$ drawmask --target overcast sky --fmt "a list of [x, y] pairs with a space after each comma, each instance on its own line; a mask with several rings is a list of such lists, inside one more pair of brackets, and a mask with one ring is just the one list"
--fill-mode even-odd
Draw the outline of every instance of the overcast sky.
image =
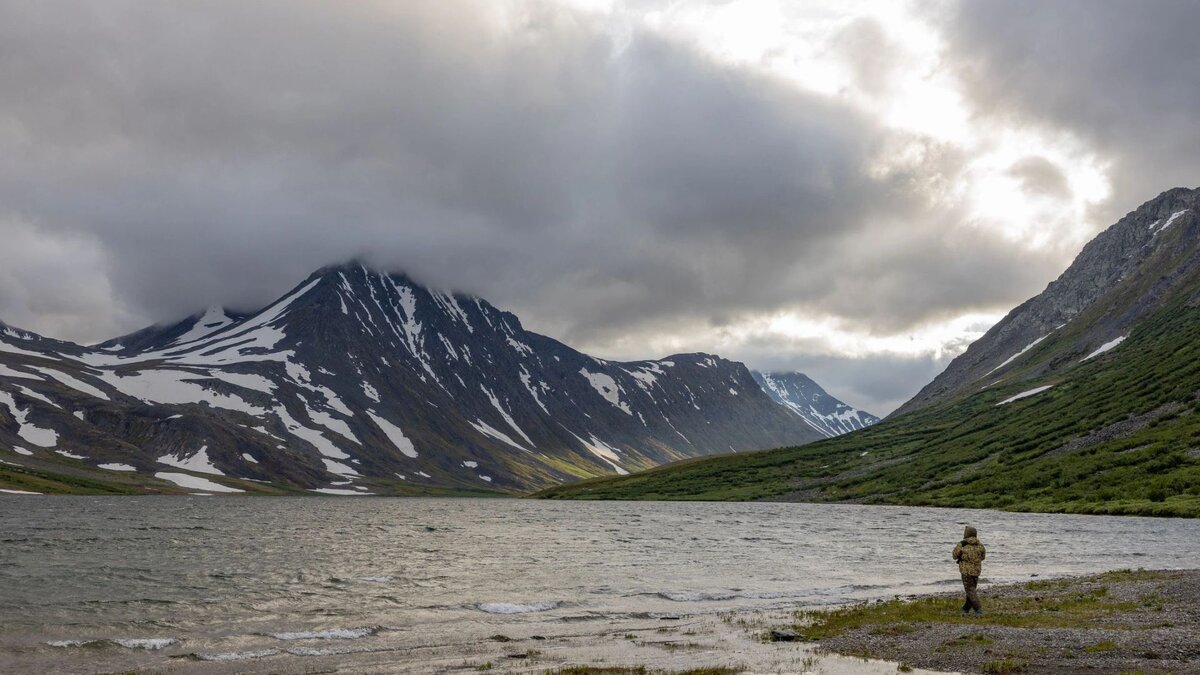
[[0, 0], [0, 319], [50, 336], [92, 342], [217, 304], [247, 309], [271, 301], [318, 266], [359, 256], [436, 286], [479, 294], [518, 314], [527, 326], [604, 358], [651, 358], [682, 351], [713, 351], [763, 369], [802, 369], [846, 401], [882, 415], [904, 401], [1009, 309], [1044, 288], [1096, 232], [1166, 188], [1200, 185], [1200, 41], [1200, 2], [1094, 0], [941, 2], [561, 0], [224, 1]]

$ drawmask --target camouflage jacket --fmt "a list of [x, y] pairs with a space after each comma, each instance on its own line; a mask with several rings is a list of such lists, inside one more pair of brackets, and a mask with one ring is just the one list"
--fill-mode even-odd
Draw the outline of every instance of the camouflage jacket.
[[986, 556], [986, 550], [976, 537], [970, 537], [960, 542], [953, 550], [952, 557], [959, 564], [960, 574], [968, 576], [981, 576], [982, 563]]

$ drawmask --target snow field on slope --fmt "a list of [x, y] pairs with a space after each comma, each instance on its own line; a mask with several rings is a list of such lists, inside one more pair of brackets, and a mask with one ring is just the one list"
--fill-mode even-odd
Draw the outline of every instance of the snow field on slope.
[[1105, 353], [1115, 348], [1125, 340], [1127, 336], [1121, 336], [1102, 345], [1080, 361], [1086, 361]]
[[997, 407], [1011, 403], [1043, 392], [1053, 387], [1053, 385], [1045, 385], [1015, 395], [996, 404]]
[[159, 457], [156, 461], [161, 464], [199, 473], [204, 473], [216, 475], [227, 475], [213, 465], [207, 454], [208, 445], [205, 445], [198, 451], [192, 455], [182, 460], [170, 455], [166, 455]]
[[156, 478], [170, 482], [185, 488], [205, 491], [210, 492], [219, 492], [236, 493], [245, 491], [216, 483], [207, 479], [186, 474], [173, 472], [159, 472], [154, 474]]
[[601, 373], [592, 373], [585, 368], [578, 371], [589, 383], [596, 392], [614, 406], [632, 416], [632, 411], [628, 405], [620, 400], [620, 389], [616, 382], [611, 376]]
[[27, 421], [29, 410], [19, 408], [11, 394], [0, 389], [0, 405], [6, 406], [18, 427], [17, 435], [32, 445], [45, 448], [51, 448], [58, 444], [58, 433], [49, 429], [43, 429]]
[[407, 438], [400, 427], [383, 418], [374, 412], [369, 410], [365, 412], [370, 418], [384, 433], [392, 444], [407, 457], [414, 458], [419, 457], [411, 440]]
[[480, 420], [475, 421], [468, 421], [469, 424], [482, 434], [503, 442], [515, 448], [530, 453], [530, 449], [522, 446], [509, 436]]

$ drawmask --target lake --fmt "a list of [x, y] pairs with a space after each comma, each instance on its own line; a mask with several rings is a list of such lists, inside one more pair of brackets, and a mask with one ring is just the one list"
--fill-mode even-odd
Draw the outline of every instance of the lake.
[[[661, 649], [662, 661], [620, 646], [646, 648], [666, 624], [729, 625], [731, 616], [764, 615], [793, 608], [952, 589], [960, 582], [949, 555], [966, 522], [977, 526], [988, 551], [984, 579], [999, 582], [1136, 567], [1188, 568], [1200, 557], [1200, 521], [1011, 513], [931, 508], [757, 503], [651, 503], [389, 498], [76, 497], [0, 496], [0, 670], [85, 672], [130, 669], [272, 672], [323, 668], [331, 662], [371, 671], [473, 670], [507, 648], [488, 638], [497, 634], [546, 646], [535, 652], [560, 655], [559, 661], [632, 658], [670, 664], [677, 649]], [[540, 671], [523, 661], [510, 666]]]

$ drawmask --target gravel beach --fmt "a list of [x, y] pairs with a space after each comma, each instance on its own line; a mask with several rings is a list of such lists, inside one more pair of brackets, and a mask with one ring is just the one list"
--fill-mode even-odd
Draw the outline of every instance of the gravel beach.
[[961, 594], [946, 594], [862, 605], [826, 612], [801, 613], [797, 632], [833, 653], [889, 660], [932, 670], [985, 673], [1200, 673], [1200, 570], [1172, 571], [1136, 571], [1113, 572], [1085, 577], [991, 586], [982, 589], [983, 617], [963, 617], [959, 612]]

